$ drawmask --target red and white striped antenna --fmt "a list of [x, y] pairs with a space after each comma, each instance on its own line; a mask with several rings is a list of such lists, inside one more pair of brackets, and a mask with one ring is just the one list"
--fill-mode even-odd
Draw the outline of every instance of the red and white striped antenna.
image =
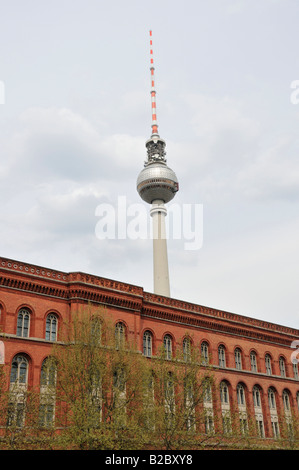
[[152, 114], [152, 135], [158, 135], [157, 112], [156, 114], [156, 92], [155, 88], [154, 69], [153, 53], [152, 40], [152, 31], [150, 30], [150, 61], [151, 81], [151, 94]]

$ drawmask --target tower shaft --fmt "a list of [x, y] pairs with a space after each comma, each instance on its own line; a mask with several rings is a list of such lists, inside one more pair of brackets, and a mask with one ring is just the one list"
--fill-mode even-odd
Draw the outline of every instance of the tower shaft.
[[169, 278], [168, 261], [167, 248], [166, 231], [165, 218], [167, 214], [167, 211], [163, 200], [155, 200], [152, 204], [150, 214], [152, 218], [153, 240], [153, 271], [154, 289], [154, 293], [165, 296], [170, 297], [170, 287]]

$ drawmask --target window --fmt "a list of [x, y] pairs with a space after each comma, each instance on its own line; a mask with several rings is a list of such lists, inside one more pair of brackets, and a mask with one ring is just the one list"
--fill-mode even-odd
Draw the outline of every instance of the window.
[[175, 396], [174, 381], [173, 376], [171, 372], [169, 372], [165, 380], [164, 384], [164, 388], [165, 410], [165, 417], [168, 429], [172, 427], [174, 423], [175, 411]]
[[24, 337], [29, 337], [29, 332], [30, 316], [29, 311], [25, 309], [21, 309], [18, 314], [17, 321], [17, 336]]
[[257, 372], [257, 361], [256, 354], [253, 350], [250, 354], [251, 370], [253, 372]]
[[121, 367], [117, 367], [114, 372], [113, 379], [113, 401], [114, 417], [115, 423], [118, 427], [123, 428], [125, 427], [126, 423], [126, 373], [125, 369]]
[[236, 369], [240, 370], [242, 369], [242, 365], [241, 350], [238, 348], [236, 348], [235, 351], [235, 365]]
[[54, 363], [50, 358], [46, 358], [43, 362], [42, 364], [41, 371], [41, 378], [40, 380], [41, 386], [55, 386], [56, 380], [56, 367]]
[[298, 368], [298, 363], [293, 363], [293, 369], [294, 377], [297, 381], [299, 377]]
[[242, 435], [247, 435], [248, 433], [248, 423], [247, 418], [243, 417], [240, 417], [239, 420], [240, 428]]
[[287, 390], [284, 390], [282, 396], [283, 400], [284, 410], [288, 412], [291, 408], [290, 407], [290, 401], [289, 394]]
[[49, 314], [47, 317], [46, 322], [46, 334], [45, 339], [51, 341], [56, 341], [57, 339], [57, 325], [58, 323], [57, 316], [53, 314]]
[[237, 387], [237, 401], [239, 405], [244, 406], [245, 404], [245, 392], [244, 388], [242, 384], [238, 384]]
[[213, 433], [214, 431], [214, 424], [213, 415], [211, 413], [207, 412], [206, 411], [205, 418], [205, 432], [206, 434]]
[[212, 403], [212, 390], [210, 381], [208, 379], [204, 379], [202, 383], [203, 391], [203, 399], [204, 403]]
[[50, 427], [53, 425], [54, 419], [54, 404], [50, 403], [41, 403], [39, 409], [39, 425], [42, 427]]
[[96, 346], [101, 344], [102, 336], [102, 332], [103, 326], [102, 319], [98, 316], [92, 316], [91, 318], [90, 331], [90, 340], [92, 345]]
[[266, 374], [268, 375], [272, 375], [272, 369], [271, 362], [271, 358], [269, 354], [266, 354], [265, 359]]
[[297, 392], [296, 397], [297, 404], [298, 410], [299, 412], [299, 392]]
[[5, 346], [3, 341], [0, 341], [0, 364], [4, 364], [5, 362]]
[[56, 384], [56, 366], [54, 362], [51, 358], [46, 358], [43, 362], [41, 367], [40, 392], [39, 420], [39, 425], [42, 427], [49, 427], [54, 424], [55, 404], [55, 390], [54, 388]]
[[25, 418], [25, 406], [24, 395], [21, 399], [19, 396], [17, 401], [17, 397], [11, 397], [15, 399], [14, 400], [14, 401], [9, 402], [8, 406], [7, 425], [8, 426], [15, 426], [18, 428], [20, 428], [24, 426]]
[[286, 372], [285, 361], [283, 357], [280, 357], [279, 359], [279, 363], [280, 373], [282, 377], [286, 377]]
[[191, 343], [190, 338], [186, 337], [183, 341], [183, 358], [184, 362], [190, 362], [191, 358]]
[[120, 322], [118, 322], [115, 326], [115, 340], [116, 348], [119, 348], [123, 346], [124, 345], [125, 337], [125, 327], [124, 323]]
[[152, 336], [151, 332], [147, 331], [145, 331], [143, 337], [143, 352], [144, 356], [149, 357], [153, 356], [152, 355]]
[[12, 426], [23, 427], [25, 420], [26, 397], [26, 393], [28, 378], [28, 361], [25, 356], [20, 354], [14, 357], [12, 361], [10, 379], [10, 400], [8, 406], [7, 425]]
[[257, 429], [259, 437], [261, 437], [261, 438], [265, 437], [264, 430], [263, 420], [260, 418], [256, 418]]
[[17, 355], [19, 356], [15, 356], [12, 362], [11, 370], [10, 383], [13, 384], [17, 383], [18, 384], [25, 384], [27, 383], [28, 375], [28, 363], [27, 359], [23, 356], [21, 355]]
[[165, 358], [169, 360], [173, 359], [172, 358], [172, 337], [171, 339], [170, 335], [165, 335], [164, 338], [164, 348]]
[[205, 366], [206, 365], [209, 363], [209, 351], [207, 342], [202, 342], [201, 347], [201, 354], [202, 362]]
[[126, 381], [125, 377], [125, 373], [124, 369], [120, 368], [119, 368], [115, 370], [113, 376], [113, 382], [114, 390], [119, 392], [122, 393], [125, 391], [125, 385]]
[[186, 426], [187, 430], [195, 430], [195, 407], [194, 394], [193, 385], [191, 381], [185, 380], [184, 383], [184, 387], [185, 409], [185, 414]]
[[226, 366], [225, 349], [223, 345], [221, 345], [218, 347], [218, 351], [219, 365], [221, 367], [226, 367]]
[[257, 430], [258, 436], [264, 438], [265, 436], [264, 429], [263, 416], [261, 398], [261, 391], [259, 387], [260, 386], [255, 385], [253, 388], [253, 400], [255, 411], [255, 417]]
[[274, 438], [278, 438], [280, 434], [279, 432], [279, 428], [278, 421], [271, 421], [273, 436]]
[[276, 405], [275, 392], [273, 388], [269, 388], [268, 393], [268, 398], [269, 406], [271, 410], [275, 410], [276, 409]]
[[227, 383], [223, 381], [220, 385], [220, 393], [221, 403], [224, 404], [228, 404], [229, 402], [229, 396]]
[[256, 407], [260, 408], [261, 406], [261, 398], [260, 389], [256, 386], [254, 386], [253, 389], [253, 397], [254, 407]]

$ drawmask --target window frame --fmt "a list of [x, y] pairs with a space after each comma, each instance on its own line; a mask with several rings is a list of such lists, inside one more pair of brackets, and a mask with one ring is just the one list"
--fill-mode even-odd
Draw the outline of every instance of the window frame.
[[148, 330], [145, 330], [143, 334], [143, 355], [146, 357], [152, 357], [153, 351], [153, 337], [152, 333]]
[[22, 308], [18, 310], [17, 321], [16, 336], [23, 338], [30, 338], [30, 334], [31, 312], [26, 308]]
[[170, 360], [172, 360], [173, 352], [173, 344], [172, 346], [173, 341], [171, 335], [169, 334], [165, 334], [163, 338], [163, 342], [164, 348], [165, 359]]

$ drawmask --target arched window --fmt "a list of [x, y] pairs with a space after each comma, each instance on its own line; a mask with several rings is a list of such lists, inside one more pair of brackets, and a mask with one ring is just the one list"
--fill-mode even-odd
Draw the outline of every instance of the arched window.
[[165, 358], [169, 360], [173, 359], [172, 358], [172, 339], [170, 335], [165, 335], [164, 338], [164, 348]]
[[237, 387], [237, 399], [238, 405], [244, 406], [246, 404], [245, 399], [245, 393], [244, 386], [242, 384], [238, 384]]
[[218, 352], [219, 366], [222, 367], [226, 367], [226, 362], [225, 351], [225, 347], [222, 345], [221, 344], [218, 348]]
[[144, 356], [149, 357], [153, 356], [152, 355], [152, 335], [150, 331], [145, 331], [143, 337], [143, 352]]
[[27, 384], [28, 376], [28, 363], [27, 358], [21, 355], [16, 355], [18, 356], [15, 356], [12, 362], [11, 370], [10, 383], [13, 384]]
[[276, 400], [276, 393], [274, 388], [270, 387], [268, 390], [268, 400], [270, 412], [271, 425], [272, 429], [273, 436], [274, 438], [278, 438], [280, 433], [279, 430], [279, 423], [277, 411]]
[[250, 355], [251, 371], [253, 372], [257, 372], [257, 360], [256, 353], [253, 351], [251, 351]]
[[284, 410], [286, 423], [288, 435], [289, 438], [294, 438], [294, 428], [292, 416], [291, 405], [290, 398], [290, 394], [288, 390], [284, 390], [282, 395]]
[[191, 343], [190, 338], [186, 337], [185, 337], [183, 341], [183, 360], [186, 362], [190, 362], [191, 358]]
[[222, 418], [222, 422], [223, 430], [224, 434], [228, 434], [232, 431], [231, 424], [231, 418], [230, 409], [229, 394], [228, 385], [225, 380], [220, 383], [220, 396], [221, 402]]
[[41, 427], [48, 427], [52, 426], [54, 422], [55, 406], [55, 395], [56, 375], [56, 366], [54, 362], [51, 358], [47, 358], [42, 362], [40, 384], [40, 396], [39, 419], [39, 423]]
[[235, 354], [235, 365], [236, 369], [241, 370], [242, 368], [242, 359], [241, 350], [238, 348], [236, 348], [235, 351], [234, 356]]
[[124, 345], [125, 337], [125, 326], [123, 322], [118, 322], [115, 326], [115, 343], [117, 348], [119, 348], [123, 346]]
[[54, 362], [51, 358], [47, 358], [43, 361], [41, 369], [41, 377], [40, 382], [41, 386], [55, 386], [56, 380], [56, 367]]
[[268, 391], [268, 396], [269, 408], [272, 410], [276, 410], [276, 403], [275, 392], [273, 388], [271, 386]]
[[24, 337], [29, 337], [30, 318], [30, 314], [28, 310], [26, 309], [21, 309], [18, 314], [17, 321], [17, 336]]
[[279, 362], [280, 374], [282, 377], [286, 377], [286, 371], [285, 360], [281, 355], [279, 358]]
[[289, 392], [286, 390], [284, 390], [282, 395], [283, 401], [284, 409], [286, 412], [290, 412], [291, 408], [290, 405], [290, 401]]
[[204, 342], [201, 343], [201, 354], [202, 362], [205, 366], [206, 365], [209, 363], [209, 350], [208, 343], [204, 341]]
[[58, 320], [56, 315], [54, 314], [50, 314], [47, 316], [46, 323], [46, 332], [45, 339], [51, 341], [56, 341], [57, 339], [57, 332]]
[[247, 411], [246, 402], [245, 389], [243, 384], [239, 383], [237, 386], [237, 398], [239, 413], [239, 420], [240, 430], [243, 435], [247, 434], [248, 430], [248, 422]]
[[205, 380], [204, 378], [202, 383], [203, 393], [203, 399], [204, 403], [211, 403], [212, 401], [212, 390], [211, 383], [207, 377]]
[[272, 369], [271, 362], [271, 358], [269, 354], [266, 354], [265, 359], [266, 374], [268, 375], [272, 375]]
[[264, 427], [263, 418], [262, 404], [261, 399], [261, 392], [259, 387], [254, 385], [253, 390], [253, 399], [255, 411], [255, 417], [258, 435], [263, 438], [265, 437]]
[[223, 380], [220, 384], [220, 393], [221, 403], [224, 404], [229, 404], [229, 397], [228, 386], [226, 382], [224, 381]]
[[259, 387], [255, 386], [253, 388], [253, 397], [254, 407], [259, 408], [261, 407], [261, 396]]

